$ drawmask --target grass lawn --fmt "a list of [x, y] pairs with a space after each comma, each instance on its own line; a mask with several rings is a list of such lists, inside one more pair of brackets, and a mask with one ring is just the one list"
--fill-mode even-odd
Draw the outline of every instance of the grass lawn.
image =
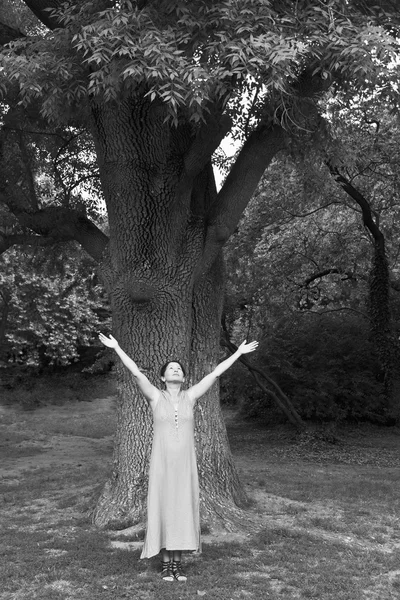
[[337, 444], [296, 437], [289, 427], [268, 428], [235, 421], [227, 414], [228, 429], [232, 448], [242, 478], [253, 501], [250, 510], [259, 526], [256, 534], [218, 539], [204, 535], [202, 554], [184, 556], [188, 580], [186, 584], [162, 582], [158, 576], [159, 558], [139, 561], [140, 544], [95, 529], [89, 522], [89, 508], [107, 474], [111, 458], [114, 412], [112, 399], [44, 407], [31, 412], [0, 405], [1, 500], [0, 575], [0, 600], [55, 600], [184, 599], [204, 597], [217, 600], [248, 599], [388, 600], [400, 597], [400, 430], [395, 428], [354, 427], [341, 430]]

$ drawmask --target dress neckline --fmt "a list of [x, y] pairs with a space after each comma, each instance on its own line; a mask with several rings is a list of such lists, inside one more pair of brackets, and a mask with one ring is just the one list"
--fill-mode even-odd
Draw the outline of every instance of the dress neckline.
[[167, 390], [162, 390], [162, 393], [173, 403], [179, 402], [180, 399], [183, 392], [182, 391], [182, 390], [179, 391], [176, 397], [173, 398], [169, 393]]

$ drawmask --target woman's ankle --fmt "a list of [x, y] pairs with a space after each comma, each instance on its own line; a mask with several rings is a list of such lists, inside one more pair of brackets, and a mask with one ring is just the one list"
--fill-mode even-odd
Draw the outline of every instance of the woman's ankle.
[[172, 558], [170, 551], [163, 549], [162, 550], [162, 562], [169, 562], [173, 559]]
[[175, 562], [181, 562], [182, 552], [183, 551], [175, 551], [171, 552], [171, 560], [173, 560]]

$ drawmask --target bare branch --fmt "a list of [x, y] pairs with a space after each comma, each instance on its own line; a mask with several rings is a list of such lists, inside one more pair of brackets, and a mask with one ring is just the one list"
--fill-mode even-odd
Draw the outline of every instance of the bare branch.
[[305, 213], [294, 213], [283, 207], [282, 208], [283, 211], [291, 216], [291, 217], [296, 218], [304, 218], [308, 216], [312, 215], [333, 205], [341, 205], [342, 203], [343, 202], [333, 200], [333, 201], [327, 203], [317, 208]]
[[337, 268], [329, 268], [322, 271], [317, 272], [313, 274], [306, 279], [302, 285], [304, 287], [308, 287], [311, 283], [317, 279], [320, 279], [328, 275], [332, 274], [336, 274], [345, 275], [347, 280], [350, 279], [354, 279], [354, 274], [350, 272], [344, 271]]

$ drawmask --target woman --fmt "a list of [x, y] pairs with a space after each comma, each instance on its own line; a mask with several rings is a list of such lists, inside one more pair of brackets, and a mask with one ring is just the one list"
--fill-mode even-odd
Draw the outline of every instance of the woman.
[[220, 375], [228, 369], [241, 355], [254, 351], [258, 347], [258, 342], [242, 343], [234, 354], [219, 364], [213, 371], [199, 382], [186, 390], [180, 389], [185, 381], [185, 371], [179, 361], [169, 361], [161, 368], [161, 379], [165, 385], [165, 390], [157, 389], [140, 370], [135, 363], [120, 347], [116, 339], [99, 334], [99, 339], [106, 346], [115, 350], [125, 366], [130, 370], [153, 412], [154, 432], [150, 464], [147, 506], [147, 525], [146, 536], [141, 558], [149, 558], [162, 552], [162, 567], [161, 576], [166, 581], [187, 581], [181, 566], [182, 550], [200, 550], [199, 490], [194, 438], [194, 427], [193, 410], [195, 402], [210, 389]]

